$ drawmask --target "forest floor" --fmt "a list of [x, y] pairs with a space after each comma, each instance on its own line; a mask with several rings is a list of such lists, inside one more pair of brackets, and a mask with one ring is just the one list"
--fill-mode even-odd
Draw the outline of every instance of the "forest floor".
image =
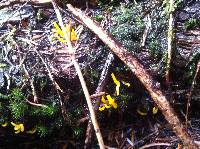
[[[66, 41], [56, 16], [54, 6], [49, 2], [21, 1], [0, 1], [0, 130], [0, 148], [4, 149], [12, 148], [39, 149], [94, 148], [99, 148], [97, 140], [90, 119], [90, 114], [77, 73], [72, 63], [70, 53], [65, 51]], [[200, 71], [200, 2], [196, 0], [190, 0], [174, 1], [173, 9], [170, 10], [169, 1], [145, 0], [138, 1], [134, 0], [91, 1], [87, 2], [83, 1], [71, 2], [74, 6], [79, 8], [96, 22], [100, 27], [108, 32], [140, 62], [142, 66], [153, 78], [161, 84], [160, 88], [189, 134], [196, 144], [200, 144]], [[174, 132], [145, 87], [131, 71], [95, 34], [67, 9], [66, 2], [59, 1], [58, 6], [75, 52], [76, 59], [79, 64], [89, 91], [99, 126], [106, 148], [135, 149], [142, 149], [146, 148], [157, 149], [183, 148], [183, 142]], [[169, 17], [172, 13], [172, 30], [169, 34]], [[172, 50], [169, 55], [169, 45]], [[169, 75], [165, 74], [169, 69]], [[173, 40], [170, 44], [169, 39]]]

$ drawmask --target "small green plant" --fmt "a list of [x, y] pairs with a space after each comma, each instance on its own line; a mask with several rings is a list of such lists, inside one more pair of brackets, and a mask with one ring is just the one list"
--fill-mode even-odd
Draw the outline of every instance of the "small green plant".
[[17, 120], [19, 120], [24, 117], [25, 113], [28, 109], [28, 106], [25, 102], [21, 101], [14, 100], [10, 102], [12, 103], [9, 104], [9, 108], [11, 112], [13, 118]]
[[23, 94], [19, 88], [14, 88], [11, 92], [11, 94], [7, 96], [10, 97], [9, 100], [10, 104], [9, 102], [9, 106], [8, 106], [11, 112], [13, 118], [17, 120], [19, 120], [24, 117], [25, 113], [28, 108], [28, 105], [24, 102], [24, 98]]
[[46, 107], [33, 107], [32, 110], [32, 115], [38, 116], [37, 115], [41, 116], [45, 116], [50, 117], [54, 116], [58, 109], [57, 108], [55, 105], [49, 105]]
[[14, 88], [11, 92], [11, 98], [15, 100], [23, 100], [24, 98], [22, 91], [18, 88]]
[[83, 128], [79, 127], [75, 127], [73, 130], [73, 136], [74, 134], [75, 138], [79, 139], [82, 135], [83, 136], [84, 131]]
[[0, 93], [0, 97], [1, 101], [3, 99], [9, 99], [9, 96], [7, 95], [3, 95], [5, 94]]
[[40, 137], [44, 137], [47, 136], [48, 132], [48, 128], [43, 125], [39, 124], [41, 125], [37, 125], [36, 127], [37, 133]]
[[156, 57], [158, 52], [157, 49], [158, 51], [157, 47], [158, 49], [158, 43], [156, 39], [154, 39], [150, 42], [149, 47], [151, 56]]
[[198, 26], [199, 22], [196, 18], [190, 18], [189, 20], [185, 21], [184, 26], [186, 30], [191, 29], [192, 29]]
[[96, 14], [94, 17], [95, 20], [99, 22], [103, 20], [104, 16], [103, 18], [103, 14], [99, 13], [100, 14]]
[[130, 6], [122, 5], [112, 12], [113, 19], [116, 25], [115, 25], [111, 28], [111, 32], [121, 43], [122, 41], [123, 46], [132, 51], [136, 50], [140, 45], [141, 38], [145, 27], [144, 23], [141, 17], [142, 9], [143, 8], [139, 5], [132, 4], [128, 5]]
[[140, 17], [138, 16], [136, 16], [135, 21], [136, 21], [136, 25], [140, 28], [143, 29], [144, 27], [144, 23]]
[[170, 6], [170, 0], [164, 0], [162, 4], [163, 10], [164, 8], [164, 13], [166, 14], [170, 14], [170, 13], [175, 11], [175, 10], [183, 0], [175, 0], [173, 1], [173, 5], [171, 9]]

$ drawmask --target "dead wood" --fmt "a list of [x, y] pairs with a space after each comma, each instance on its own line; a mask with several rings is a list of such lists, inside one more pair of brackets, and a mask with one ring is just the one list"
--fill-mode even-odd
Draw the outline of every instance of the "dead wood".
[[51, 0], [4, 0], [0, 2], [0, 9], [2, 9], [6, 7], [15, 5], [16, 4], [21, 4], [25, 3], [37, 6], [47, 6], [51, 5]]
[[160, 83], [157, 82], [153, 80], [149, 73], [144, 69], [143, 65], [141, 65], [134, 56], [118, 42], [109, 34], [104, 30], [95, 22], [89, 17], [83, 13], [80, 9], [74, 8], [72, 5], [68, 4], [67, 6], [70, 12], [76, 16], [78, 18], [102, 40], [105, 44], [109, 46], [112, 51], [126, 64], [145, 87], [165, 117], [165, 118], [171, 126], [176, 135], [180, 138], [185, 146], [185, 148], [192, 149], [197, 149], [198, 147], [188, 133], [171, 106], [170, 105], [167, 99], [162, 92], [160, 88]]

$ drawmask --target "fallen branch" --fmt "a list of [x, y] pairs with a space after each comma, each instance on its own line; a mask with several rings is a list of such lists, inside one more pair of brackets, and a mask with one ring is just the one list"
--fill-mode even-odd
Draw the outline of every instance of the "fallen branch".
[[185, 148], [195, 149], [199, 148], [198, 147], [194, 142], [187, 132], [172, 108], [166, 98], [162, 92], [160, 88], [160, 83], [156, 82], [152, 78], [143, 67], [137, 60], [127, 49], [123, 48], [121, 44], [114, 39], [114, 38], [105, 31], [95, 22], [89, 17], [83, 13], [80, 9], [74, 8], [72, 5], [68, 4], [67, 6], [70, 12], [73, 14], [98, 36], [122, 61], [126, 64], [145, 87], [151, 96], [154, 101], [157, 105], [176, 134], [183, 142], [185, 146]]

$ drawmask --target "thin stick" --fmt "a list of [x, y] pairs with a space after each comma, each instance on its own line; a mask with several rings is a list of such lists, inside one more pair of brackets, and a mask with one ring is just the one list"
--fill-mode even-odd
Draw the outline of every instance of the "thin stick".
[[171, 67], [172, 51], [172, 46], [173, 30], [173, 16], [172, 12], [173, 4], [174, 3], [173, 0], [171, 0], [169, 1], [170, 5], [170, 9], [169, 12], [170, 12], [169, 16], [169, 20], [168, 35], [168, 46], [167, 53], [168, 51], [167, 56], [167, 60], [166, 75], [166, 83], [169, 89], [170, 85], [170, 71]]
[[172, 128], [176, 134], [183, 142], [186, 148], [190, 148], [197, 149], [198, 147], [194, 142], [188, 133], [186, 132], [184, 127], [175, 113], [173, 109], [170, 105], [168, 101], [162, 92], [160, 88], [160, 83], [154, 81], [147, 71], [144, 68], [137, 60], [127, 49], [123, 48], [121, 44], [115, 40], [114, 39], [113, 37], [104, 30], [96, 23], [89, 17], [83, 13], [80, 9], [75, 8], [71, 5], [67, 3], [67, 6], [70, 12], [71, 12], [78, 18], [90, 29], [118, 56], [131, 70], [135, 75], [141, 82], [147, 90], [151, 96], [154, 101], [157, 105], [165, 117], [168, 122], [172, 127]]
[[58, 20], [62, 30], [64, 34], [64, 36], [67, 41], [67, 46], [66, 51], [71, 57], [71, 59], [77, 73], [82, 87], [86, 100], [89, 110], [91, 118], [92, 123], [94, 127], [94, 129], [96, 133], [97, 138], [100, 148], [103, 149], [105, 148], [102, 136], [100, 130], [93, 107], [91, 100], [91, 98], [85, 82], [79, 65], [75, 58], [75, 52], [72, 46], [71, 42], [69, 38], [68, 33], [65, 27], [64, 26], [61, 15], [58, 8], [57, 7], [56, 3], [52, 0], [52, 3], [54, 7], [57, 17]]
[[30, 101], [27, 99], [26, 98], [26, 102], [34, 106], [42, 107], [47, 108], [48, 106], [42, 104], [34, 103]]
[[139, 148], [139, 149], [143, 149], [157, 146], [171, 146], [171, 144], [169, 143], [150, 143], [152, 144], [145, 145]]
[[200, 69], [200, 59], [197, 64], [197, 68], [193, 79], [192, 82], [192, 84], [190, 88], [189, 92], [187, 96], [187, 102], [186, 109], [185, 120], [186, 122], [185, 121], [186, 125], [186, 130], [188, 127], [188, 120], [189, 110], [191, 98], [195, 85], [196, 80], [198, 75], [198, 73]]
[[32, 78], [30, 77], [29, 73], [26, 68], [24, 64], [23, 63], [23, 68], [27, 77], [29, 81], [31, 86], [32, 92], [34, 98], [33, 102], [34, 100], [34, 103], [38, 103], [38, 98], [34, 84], [34, 82]]

